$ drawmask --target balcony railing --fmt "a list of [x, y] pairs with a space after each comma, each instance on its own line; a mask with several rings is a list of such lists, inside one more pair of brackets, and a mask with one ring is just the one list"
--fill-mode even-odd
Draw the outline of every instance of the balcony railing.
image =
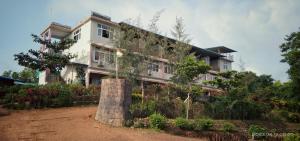
[[233, 59], [233, 55], [229, 54], [220, 54], [226, 57], [222, 57], [228, 60], [233, 61], [234, 57]]

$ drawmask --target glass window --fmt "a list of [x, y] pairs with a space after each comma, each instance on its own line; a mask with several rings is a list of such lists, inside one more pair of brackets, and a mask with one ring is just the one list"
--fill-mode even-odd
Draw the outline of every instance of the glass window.
[[99, 63], [100, 65], [109, 64], [113, 64], [114, 62], [114, 56], [113, 52], [100, 50], [95, 50], [94, 61]]
[[80, 39], [81, 37], [81, 29], [76, 30], [73, 34], [73, 39], [76, 41]]
[[112, 28], [109, 27], [109, 26], [101, 24], [98, 24], [97, 26], [98, 30], [97, 28], [98, 34], [97, 32], [98, 36], [104, 37], [102, 38], [112, 38], [112, 34], [113, 32]]
[[228, 70], [228, 63], [226, 62], [224, 62], [223, 66], [224, 70]]
[[170, 65], [165, 63], [164, 66], [164, 73], [171, 74], [173, 73], [173, 67]]
[[148, 70], [156, 72], [160, 71], [159, 70], [159, 66], [157, 62], [152, 62], [148, 63]]

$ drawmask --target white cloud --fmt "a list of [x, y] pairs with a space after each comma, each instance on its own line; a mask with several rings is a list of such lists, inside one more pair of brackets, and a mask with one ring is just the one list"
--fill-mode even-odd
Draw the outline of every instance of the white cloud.
[[287, 76], [285, 73], [287, 66], [279, 62], [281, 57], [278, 46], [283, 42], [284, 35], [296, 30], [300, 24], [300, 20], [299, 16], [300, 10], [300, 1], [295, 0], [279, 1], [213, 1], [204, 0], [200, 1], [193, 0], [189, 1], [173, 0], [167, 0], [163, 1], [155, 0], [151, 1], [129, 0], [116, 0], [108, 1], [88, 0], [84, 1], [78, 0], [52, 0], [48, 6], [48, 10], [52, 9], [51, 19], [73, 25], [84, 17], [88, 16], [91, 10], [111, 16], [113, 20], [118, 22], [130, 18], [135, 18], [140, 16], [145, 28], [154, 14], [161, 9], [165, 9], [161, 16], [159, 26], [163, 34], [168, 33], [175, 21], [176, 15], [184, 18], [187, 33], [189, 33], [193, 44], [203, 48], [221, 45], [227, 46], [238, 51], [237, 56], [241, 56], [245, 62], [248, 68], [258, 73], [272, 74], [277, 79], [286, 80]]

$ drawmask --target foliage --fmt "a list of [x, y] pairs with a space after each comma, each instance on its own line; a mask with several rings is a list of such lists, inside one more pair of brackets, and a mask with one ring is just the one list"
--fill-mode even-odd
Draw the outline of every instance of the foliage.
[[130, 112], [132, 113], [133, 117], [144, 118], [150, 115], [155, 113], [156, 109], [156, 105], [155, 101], [149, 100], [149, 101], [142, 103], [136, 103], [131, 105], [130, 108]]
[[195, 130], [209, 130], [213, 127], [214, 123], [215, 122], [211, 119], [205, 118], [207, 119], [203, 118], [205, 119], [199, 118], [201, 119], [196, 119], [195, 122]]
[[286, 36], [285, 41], [280, 47], [282, 53], [283, 59], [280, 61], [289, 64], [290, 67], [288, 71], [286, 72], [289, 74], [292, 84], [293, 95], [291, 95], [299, 100], [300, 98], [300, 60], [300, 31], [296, 31], [298, 32], [293, 32], [289, 35]]
[[205, 74], [210, 68], [204, 61], [197, 61], [196, 57], [192, 55], [189, 55], [187, 56], [177, 64], [176, 65], [176, 70], [173, 77], [171, 78], [173, 82], [180, 84], [189, 84], [193, 82], [195, 81], [193, 80], [201, 74]]
[[167, 121], [167, 120], [163, 115], [155, 113], [155, 114], [150, 115], [149, 119], [150, 125], [151, 128], [156, 129], [164, 129], [166, 125]]
[[189, 130], [193, 129], [193, 126], [191, 122], [187, 119], [181, 117], [177, 117], [179, 118], [176, 118], [174, 124], [175, 122], [175, 126], [185, 130]]
[[[130, 107], [130, 111], [133, 117], [136, 118], [144, 118], [154, 113], [159, 113], [166, 116], [168, 118], [175, 118], [181, 116], [183, 116], [185, 113], [185, 106], [183, 102], [180, 98], [170, 100], [166, 100], [169, 98], [165, 97], [161, 97], [163, 98], [158, 99], [158, 101], [154, 100], [148, 100], [142, 103], [141, 101], [137, 102], [133, 102]], [[137, 97], [135, 93], [133, 96], [134, 99], [140, 99], [141, 97], [139, 94]]]
[[2, 75], [2, 76], [7, 77], [11, 77], [12, 73], [12, 71], [10, 70], [6, 71], [4, 71]]
[[115, 36], [114, 45], [122, 51], [123, 56], [119, 58], [119, 70], [120, 76], [124, 77], [131, 81], [136, 83], [141, 74], [143, 74], [148, 71], [149, 63], [156, 60], [152, 60], [153, 56], [158, 56], [157, 52], [161, 52], [166, 45], [165, 39], [161, 39], [157, 34], [158, 30], [157, 25], [160, 15], [163, 12], [161, 11], [155, 14], [152, 19], [148, 29], [148, 30], [152, 32], [149, 32], [137, 27], [137, 23], [136, 26], [125, 23], [120, 23], [120, 31]]
[[226, 132], [230, 132], [234, 131], [236, 127], [235, 126], [234, 124], [228, 122], [224, 122], [226, 123], [223, 123], [222, 131]]
[[176, 22], [171, 32], [172, 37], [176, 40], [174, 45], [173, 43], [169, 48], [166, 48], [166, 53], [165, 55], [168, 60], [172, 63], [175, 64], [181, 61], [187, 55], [191, 52], [191, 45], [189, 45], [190, 41], [191, 41], [188, 36], [185, 32], [183, 20], [183, 18], [179, 17], [180, 18], [176, 18]]
[[76, 56], [69, 53], [61, 53], [65, 50], [70, 48], [76, 41], [71, 39], [66, 39], [64, 40], [51, 42], [51, 40], [49, 39], [43, 39], [43, 38], [36, 35], [32, 35], [34, 43], [35, 42], [41, 44], [45, 46], [50, 50], [46, 52], [42, 50], [36, 50], [30, 49], [27, 54], [22, 52], [14, 55], [15, 59], [18, 63], [19, 65], [24, 66], [30, 68], [34, 70], [45, 71], [43, 70], [49, 69], [50, 71], [51, 72], [56, 74], [61, 71], [64, 66], [68, 64], [70, 59], [75, 58]]
[[290, 134], [286, 134], [288, 135], [284, 137], [283, 141], [300, 141], [300, 135], [298, 134], [292, 133], [288, 133]]
[[249, 135], [250, 135], [254, 137], [254, 139], [258, 139], [263, 138], [266, 136], [267, 130], [267, 129], [258, 125], [250, 125], [249, 129], [248, 127], [248, 131]]
[[25, 67], [22, 71], [18, 72], [12, 72], [11, 70], [7, 71], [4, 71], [2, 75], [2, 76], [11, 78], [19, 80], [26, 82], [33, 83], [37, 83], [38, 79], [38, 75], [37, 72], [29, 68], [27, 68]]
[[77, 78], [80, 84], [85, 85], [85, 71], [83, 66], [77, 66], [76, 69], [77, 74], [76, 78]]
[[81, 104], [89, 104], [94, 103], [99, 100], [99, 95], [95, 92], [95, 88], [91, 87], [87, 89], [83, 86], [77, 84], [67, 85], [59, 83], [54, 83], [50, 84], [37, 86], [17, 86], [19, 85], [7, 87], [2, 88], [2, 92], [5, 94], [3, 98], [3, 103], [6, 107], [10, 108], [14, 108], [23, 109], [27, 106], [27, 108], [33, 108], [54, 107], [58, 107], [71, 106], [78, 103]]

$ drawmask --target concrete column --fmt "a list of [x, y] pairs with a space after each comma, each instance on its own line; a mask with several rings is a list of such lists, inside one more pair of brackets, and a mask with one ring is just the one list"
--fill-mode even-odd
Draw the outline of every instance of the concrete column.
[[107, 124], [114, 126], [124, 126], [126, 121], [130, 118], [129, 108], [131, 103], [131, 86], [127, 80], [123, 79], [113, 79], [109, 78], [111, 79], [102, 79], [101, 88], [101, 94], [100, 98], [97, 112], [95, 118], [98, 121], [102, 123]]
[[89, 71], [86, 71], [85, 78], [85, 84], [88, 89], [89, 85], [90, 73]]

